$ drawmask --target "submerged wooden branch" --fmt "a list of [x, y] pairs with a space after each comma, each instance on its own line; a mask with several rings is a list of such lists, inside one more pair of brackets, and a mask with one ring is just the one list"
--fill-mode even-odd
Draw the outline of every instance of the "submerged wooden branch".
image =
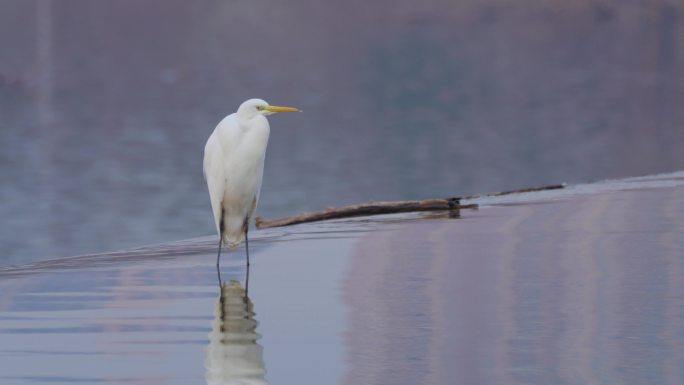
[[260, 229], [285, 226], [316, 221], [362, 216], [408, 212], [437, 211], [467, 209], [475, 209], [479, 206], [475, 204], [460, 205], [460, 199], [471, 199], [484, 196], [495, 196], [526, 192], [547, 190], [563, 188], [565, 185], [552, 185], [540, 187], [487, 194], [447, 198], [410, 201], [401, 201], [373, 202], [348, 206], [337, 208], [329, 208], [323, 211], [309, 213], [305, 213], [294, 216], [271, 220], [266, 220], [260, 217], [256, 217], [256, 227]]
[[449, 199], [434, 199], [414, 201], [403, 201], [373, 202], [336, 208], [329, 208], [323, 211], [302, 214], [290, 217], [282, 218], [269, 221], [259, 217], [256, 218], [256, 225], [259, 229], [284, 226], [309, 222], [343, 218], [359, 216], [365, 216], [394, 213], [428, 211], [470, 209], [478, 207], [475, 205], [460, 205], [458, 199], [453, 198]]
[[550, 185], [538, 187], [528, 188], [501, 192], [481, 194], [479, 195], [470, 195], [457, 197], [457, 199], [461, 199], [464, 200], [469, 199], [473, 199], [488, 196], [498, 196], [514, 194], [540, 191], [560, 189], [564, 188], [567, 184], [556, 184], [554, 185]]

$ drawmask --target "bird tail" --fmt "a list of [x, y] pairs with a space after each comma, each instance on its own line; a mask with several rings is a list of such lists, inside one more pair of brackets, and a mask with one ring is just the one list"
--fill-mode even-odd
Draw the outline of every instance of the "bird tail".
[[241, 234], [237, 236], [232, 236], [228, 234], [224, 233], [222, 240], [223, 244], [228, 246], [228, 247], [232, 249], [235, 248], [241, 244], [244, 239], [244, 233]]
[[236, 220], [231, 221], [224, 217], [224, 226], [223, 231], [221, 235], [222, 242], [230, 248], [235, 248], [243, 241], [245, 237], [244, 226], [244, 222], [239, 220], [235, 221]]

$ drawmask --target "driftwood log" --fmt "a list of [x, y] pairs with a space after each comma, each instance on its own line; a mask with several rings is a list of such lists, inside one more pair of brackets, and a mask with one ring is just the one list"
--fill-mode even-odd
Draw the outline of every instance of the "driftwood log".
[[466, 205], [460, 205], [458, 199], [451, 198], [449, 199], [433, 199], [413, 201], [404, 201], [372, 202], [336, 208], [329, 208], [323, 211], [302, 214], [294, 216], [272, 220], [265, 220], [260, 217], [256, 217], [256, 225], [258, 229], [284, 226], [302, 223], [334, 219], [362, 216], [409, 212], [452, 210], [467, 209], [465, 208], [473, 209], [478, 207], [474, 204]]
[[449, 210], [456, 211], [462, 209], [475, 209], [479, 206], [476, 204], [467, 204], [463, 205], [459, 202], [463, 199], [472, 199], [485, 196], [496, 196], [519, 193], [557, 189], [564, 188], [564, 184], [538, 187], [479, 195], [475, 195], [438, 199], [434, 199], [411, 201], [372, 202], [336, 208], [331, 208], [321, 211], [309, 213], [304, 213], [294, 216], [271, 220], [266, 220], [260, 217], [256, 217], [256, 227], [260, 229], [285, 226], [316, 221], [362, 216], [408, 212], [440, 211]]

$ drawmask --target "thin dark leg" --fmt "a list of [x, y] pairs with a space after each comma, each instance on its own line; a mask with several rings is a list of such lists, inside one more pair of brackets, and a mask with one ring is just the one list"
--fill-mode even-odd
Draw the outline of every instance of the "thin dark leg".
[[245, 295], [247, 298], [249, 287], [249, 279], [250, 269], [249, 265], [247, 265], [246, 270], [245, 288]]
[[247, 226], [245, 226], [245, 235], [246, 253], [246, 262], [248, 268], [250, 265], [249, 250], [249, 246], [248, 235]]
[[249, 251], [248, 230], [249, 224], [248, 220], [245, 220], [244, 227], [245, 234], [246, 256], [246, 268], [245, 289], [245, 293], [247, 296], [249, 285], [249, 276], [250, 266]]
[[218, 247], [218, 251], [216, 263], [216, 268], [218, 276], [219, 285], [220, 287], [222, 283], [221, 279], [220, 266], [220, 261], [221, 249], [222, 241], [220, 237]]
[[221, 249], [225, 227], [224, 226], [224, 210], [222, 207], [221, 212], [221, 218], [219, 226], [219, 238], [218, 251], [216, 263], [216, 267], [218, 275], [219, 282], [219, 286], [221, 286], [222, 282], [221, 283], [220, 267], [220, 263]]

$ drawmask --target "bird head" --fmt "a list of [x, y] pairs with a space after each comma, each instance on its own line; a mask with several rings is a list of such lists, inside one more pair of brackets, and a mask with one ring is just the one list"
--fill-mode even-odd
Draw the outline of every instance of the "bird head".
[[241, 104], [237, 112], [239, 116], [249, 119], [255, 116], [260, 115], [267, 116], [275, 113], [282, 112], [300, 112], [300, 110], [292, 107], [274, 106], [269, 105], [267, 102], [261, 99], [249, 99]]

